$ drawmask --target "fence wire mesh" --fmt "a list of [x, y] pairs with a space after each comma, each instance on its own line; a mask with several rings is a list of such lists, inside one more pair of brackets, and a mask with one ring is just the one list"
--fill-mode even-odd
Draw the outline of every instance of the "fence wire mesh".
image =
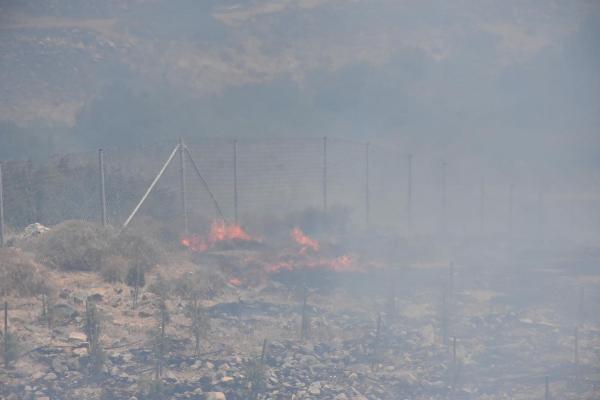
[[[385, 227], [396, 231], [420, 234], [435, 234], [447, 229], [450, 233], [470, 235], [494, 235], [511, 231], [533, 236], [548, 231], [595, 234], [600, 223], [599, 195], [585, 182], [561, 182], [545, 188], [533, 178], [510, 175], [468, 159], [457, 158], [445, 165], [443, 157], [435, 155], [415, 155], [412, 160], [412, 196], [409, 208], [408, 191], [408, 154], [401, 149], [332, 138], [227, 139], [215, 138], [196, 138], [185, 143], [188, 153], [183, 154], [186, 205], [190, 231], [199, 231], [211, 221], [220, 217], [219, 210], [228, 221], [238, 219], [241, 224], [254, 223], [267, 216], [279, 218], [310, 209], [315, 212], [346, 213], [354, 225]], [[35, 221], [50, 226], [69, 219], [101, 221], [101, 194], [98, 151], [55, 155], [42, 164], [25, 161], [2, 162], [5, 223], [10, 229], [18, 230]], [[108, 224], [119, 227], [127, 219], [176, 147], [178, 143], [158, 143], [133, 149], [109, 148], [104, 150], [105, 193]], [[156, 221], [176, 232], [181, 232], [183, 225], [181, 154], [177, 152], [134, 219], [132, 225]], [[509, 188], [514, 183], [512, 207]]]

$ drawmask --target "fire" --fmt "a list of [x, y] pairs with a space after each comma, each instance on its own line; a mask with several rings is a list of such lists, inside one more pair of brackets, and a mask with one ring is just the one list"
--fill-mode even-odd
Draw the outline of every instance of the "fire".
[[238, 225], [232, 224], [227, 224], [223, 221], [214, 221], [211, 225], [211, 230], [209, 236], [209, 242], [214, 243], [221, 241], [228, 240], [233, 240], [250, 241], [251, 237]]
[[243, 283], [242, 282], [239, 278], [234, 277], [230, 279], [229, 279], [228, 283], [234, 286], [239, 286]]
[[291, 235], [295, 242], [301, 246], [300, 254], [305, 254], [309, 249], [315, 252], [319, 251], [320, 247], [318, 241], [311, 238], [304, 234], [302, 230], [298, 228], [295, 228], [291, 231]]
[[206, 236], [195, 234], [182, 238], [181, 243], [184, 246], [195, 252], [205, 252], [219, 242], [235, 240], [242, 241], [250, 241], [252, 240], [251, 236], [244, 231], [239, 225], [233, 224], [228, 224], [224, 221], [214, 221], [211, 225], [210, 233]]
[[326, 258], [324, 257], [316, 259], [300, 260], [293, 262], [284, 260], [273, 263], [265, 267], [265, 271], [268, 273], [276, 273], [282, 271], [290, 271], [301, 268], [313, 270], [321, 269], [326, 270], [331, 270], [337, 272], [361, 272], [362, 270], [356, 266], [353, 259], [347, 255], [343, 255], [333, 258]]

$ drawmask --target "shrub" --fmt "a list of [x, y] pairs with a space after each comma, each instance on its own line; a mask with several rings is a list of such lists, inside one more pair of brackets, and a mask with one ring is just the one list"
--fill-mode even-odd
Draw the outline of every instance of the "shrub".
[[50, 231], [43, 235], [33, 244], [38, 260], [52, 266], [66, 270], [89, 271], [96, 271], [100, 270], [102, 258], [109, 250], [111, 231], [96, 224], [74, 220], [64, 222], [54, 227]]
[[127, 260], [123, 257], [119, 255], [109, 255], [104, 261], [100, 273], [104, 280], [110, 283], [123, 282], [125, 281], [127, 276], [128, 270], [128, 265]]
[[3, 359], [5, 367], [7, 367], [18, 359], [21, 350], [20, 345], [17, 339], [14, 335], [9, 332], [5, 332], [3, 337], [2, 346], [2, 351]]
[[246, 387], [248, 391], [247, 398], [253, 400], [257, 399], [263, 392], [265, 390], [267, 377], [267, 370], [262, 360], [258, 359], [251, 359], [244, 365], [243, 372], [244, 378], [245, 376]]
[[126, 279], [126, 265], [132, 268], [138, 267], [143, 271], [147, 271], [156, 265], [162, 259], [162, 252], [159, 245], [147, 237], [130, 233], [124, 233], [89, 222], [72, 220], [57, 225], [48, 232], [31, 242], [27, 244], [36, 255], [38, 260], [56, 268], [73, 271], [93, 271], [100, 272], [108, 281], [121, 281]]
[[93, 376], [100, 373], [105, 362], [106, 356], [100, 342], [101, 326], [102, 318], [94, 302], [87, 299], [86, 304], [86, 309], [84, 325], [84, 331], [86, 335], [89, 347], [88, 349], [90, 362], [89, 365], [89, 371]]
[[210, 299], [220, 294], [225, 286], [226, 282], [224, 275], [218, 270], [214, 268], [186, 263], [181, 263], [171, 270], [171, 266], [164, 266], [165, 279], [169, 292], [186, 299]]
[[113, 236], [110, 245], [110, 249], [112, 253], [120, 255], [127, 260], [132, 268], [138, 267], [143, 271], [148, 271], [162, 260], [163, 254], [158, 243], [148, 237], [129, 233], [124, 233]]
[[20, 250], [13, 248], [0, 248], [0, 294], [4, 296], [8, 295], [33, 296], [41, 294], [47, 291], [50, 285], [47, 274], [43, 267], [36, 263], [32, 256]]

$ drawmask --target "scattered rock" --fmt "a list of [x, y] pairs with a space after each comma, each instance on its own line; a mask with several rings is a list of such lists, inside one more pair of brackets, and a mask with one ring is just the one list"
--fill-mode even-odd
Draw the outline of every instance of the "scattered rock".
[[224, 393], [222, 392], [207, 392], [205, 395], [204, 399], [207, 400], [226, 400], [226, 397]]

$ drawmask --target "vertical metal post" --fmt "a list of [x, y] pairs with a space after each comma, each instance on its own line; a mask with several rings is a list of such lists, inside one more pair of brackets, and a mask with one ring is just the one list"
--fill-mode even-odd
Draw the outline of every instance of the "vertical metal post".
[[377, 365], [378, 359], [378, 355], [379, 345], [381, 333], [381, 324], [382, 320], [381, 318], [381, 314], [378, 314], [377, 321], [375, 336], [375, 340], [373, 348], [372, 363], [371, 367], [373, 371]]
[[4, 347], [5, 367], [9, 366], [8, 365], [8, 356], [7, 358], [8, 352], [8, 304], [6, 300], [4, 303], [4, 332], [3, 336], [4, 342]]
[[479, 226], [479, 231], [481, 235], [484, 234], [485, 222], [485, 179], [483, 176], [481, 180], [480, 195], [480, 205]]
[[370, 193], [369, 160], [369, 150], [370, 144], [368, 141], [365, 145], [365, 208], [366, 226], [369, 227], [370, 225]]
[[180, 174], [180, 193], [181, 201], [182, 213], [184, 228], [184, 234], [188, 234], [188, 219], [187, 210], [186, 187], [185, 160], [185, 156], [184, 152], [185, 146], [183, 139], [184, 138], [180, 138], [179, 143]]
[[541, 188], [540, 188], [538, 192], [538, 201], [537, 199], [538, 204], [537, 206], [538, 210], [538, 214], [537, 229], [538, 239], [542, 239], [544, 220], [544, 213], [543, 196], [543, 192]]
[[104, 159], [103, 154], [103, 150], [99, 149], [98, 153], [99, 169], [100, 194], [100, 200], [101, 222], [102, 226], [107, 226], [106, 204], [105, 181]]
[[514, 189], [514, 185], [512, 182], [509, 187], [509, 222], [508, 220], [509, 226], [509, 235], [512, 236], [513, 230], [513, 201]]
[[412, 166], [413, 154], [408, 154], [408, 171], [407, 194], [407, 223], [409, 232], [412, 232]]
[[233, 190], [234, 212], [234, 222], [237, 226], [239, 222], [238, 219], [238, 170], [237, 149], [238, 145], [237, 144], [237, 140], [233, 140]]
[[452, 302], [454, 289], [454, 263], [451, 261], [449, 264], [449, 273], [448, 280], [449, 278], [448, 285], [449, 299], [450, 303]]
[[4, 247], [4, 213], [3, 194], [3, 190], [2, 169], [2, 163], [0, 163], [0, 247]]
[[457, 337], [453, 336], [453, 363], [455, 367], [456, 365], [456, 360], [457, 362], [456, 355], [456, 338]]
[[544, 399], [546, 400], [550, 400], [549, 380], [549, 376], [545, 376], [545, 392]]
[[578, 316], [578, 322], [580, 326], [583, 326], [585, 319], [584, 299], [585, 297], [585, 287], [581, 286], [579, 295]]
[[580, 377], [579, 364], [579, 330], [577, 326], [575, 327], [574, 340], [574, 354], [575, 374], [575, 378], [578, 382]]
[[442, 206], [441, 215], [441, 229], [443, 234], [446, 234], [447, 230], [447, 188], [446, 177], [447, 163], [443, 161], [442, 166], [442, 194], [441, 192], [442, 201], [441, 208]]
[[308, 329], [307, 312], [307, 305], [308, 289], [306, 285], [305, 285], [303, 289], [303, 301], [302, 310], [301, 331], [301, 339], [302, 341], [306, 338]]
[[267, 341], [266, 337], [263, 341], [262, 349], [261, 354], [261, 364], [264, 363], [265, 356], [266, 356], [267, 345]]
[[323, 184], [322, 190], [323, 200], [323, 211], [326, 215], [328, 206], [327, 201], [327, 177], [328, 179], [327, 170], [328, 165], [327, 150], [327, 137], [323, 137], [323, 180], [322, 184]]

